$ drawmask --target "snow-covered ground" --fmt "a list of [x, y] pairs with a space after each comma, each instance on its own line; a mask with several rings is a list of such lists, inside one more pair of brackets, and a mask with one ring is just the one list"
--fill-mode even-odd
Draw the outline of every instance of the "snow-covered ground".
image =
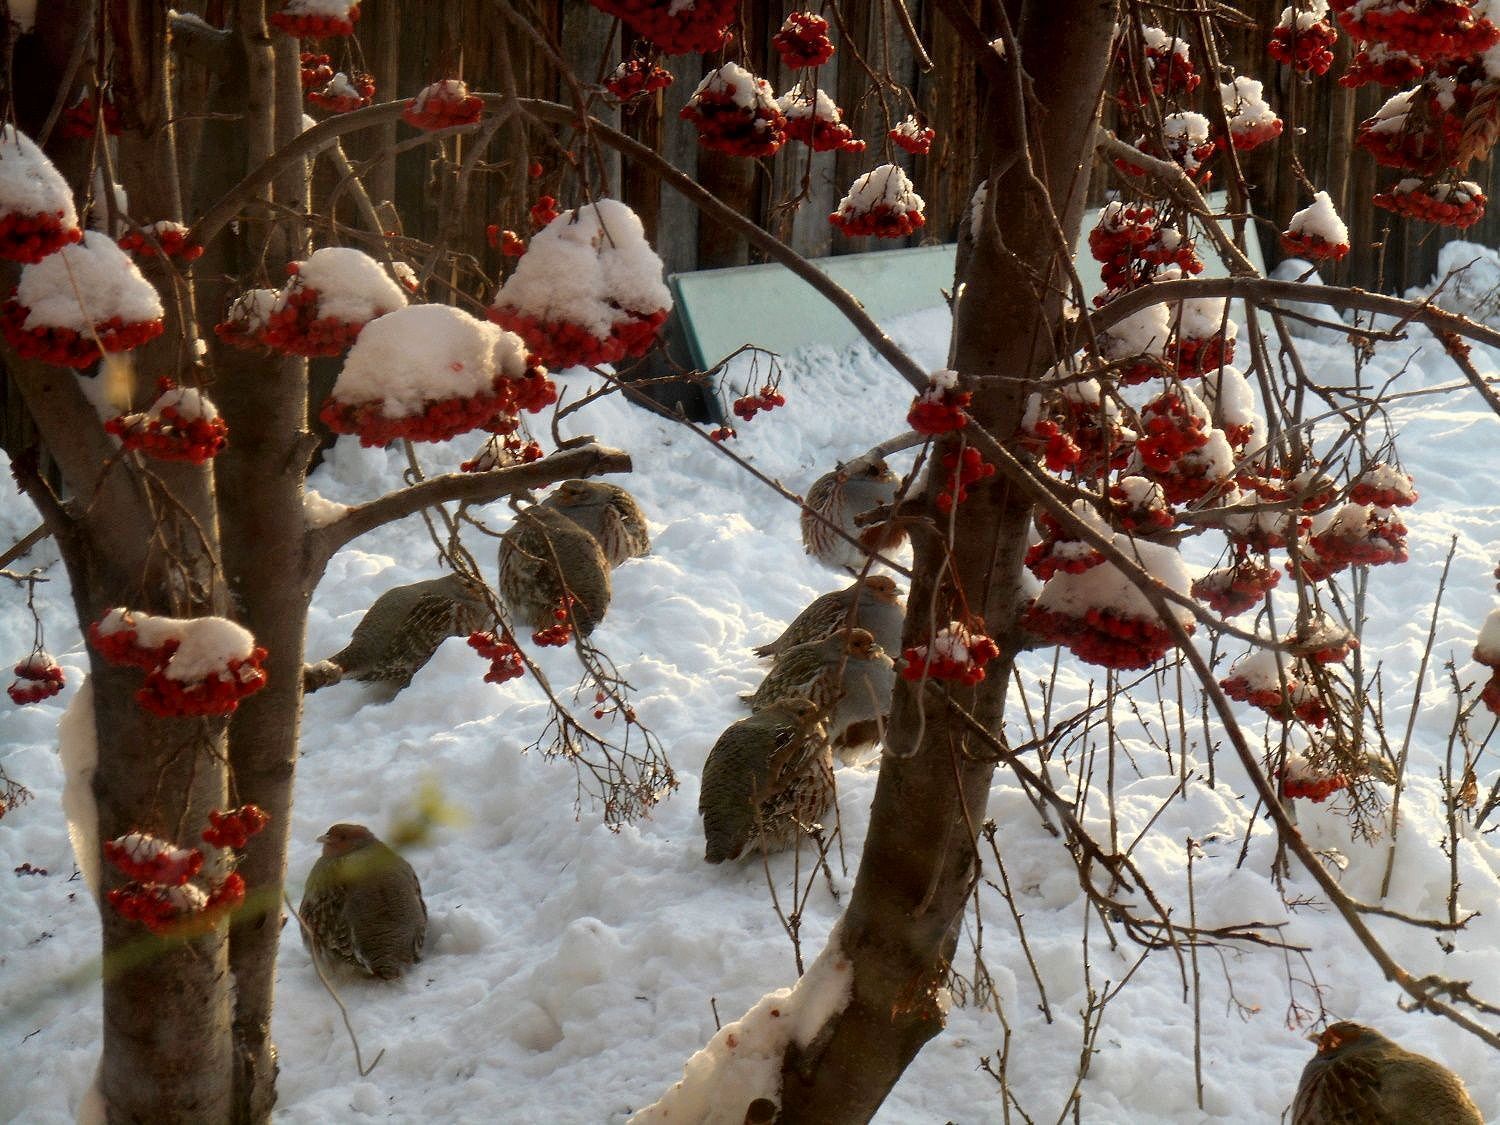
[[[336, 1009], [319, 985], [293, 926], [284, 931], [276, 1016], [282, 1121], [619, 1122], [663, 1092], [716, 1027], [795, 978], [794, 959], [759, 864], [705, 866], [695, 800], [704, 756], [763, 670], [751, 653], [815, 595], [845, 581], [803, 557], [794, 510], [693, 435], [609, 397], [570, 419], [569, 429], [630, 450], [637, 470], [628, 483], [650, 515], [654, 552], [617, 570], [613, 604], [595, 639], [634, 687], [637, 713], [660, 737], [682, 784], [649, 819], [612, 834], [587, 802], [575, 813], [574, 771], [525, 749], [545, 714], [535, 683], [483, 684], [484, 662], [457, 639], [391, 702], [361, 684], [338, 685], [307, 699], [289, 879], [295, 900], [329, 823], [360, 820], [382, 834], [413, 813], [425, 788], [452, 814], [409, 852], [432, 912], [427, 959], [404, 981], [341, 986], [366, 1057], [386, 1053], [362, 1080]], [[1281, 894], [1269, 878], [1275, 843], [1229, 753], [1217, 755], [1217, 786], [1209, 788], [1197, 693], [1189, 694], [1184, 748], [1171, 704], [1161, 711], [1144, 689], [1134, 690], [1157, 750], [1123, 703], [1116, 709], [1131, 755], [1115, 762], [1119, 839], [1136, 839], [1133, 855], [1179, 920], [1187, 918], [1186, 839], [1201, 841], [1192, 870], [1200, 925], [1259, 922], [1306, 955], [1253, 947], [1200, 950], [1203, 1107], [1195, 1105], [1192, 996], [1173, 952], [1154, 953], [1105, 1008], [1078, 1116], [1095, 1123], [1278, 1121], [1311, 1049], [1288, 1009], [1366, 1021], [1463, 1073], [1488, 1120], [1500, 1119], [1500, 1066], [1490, 1048], [1442, 1019], [1412, 1014], [1297, 869]], [[1451, 537], [1459, 538], [1415, 730], [1389, 907], [1425, 915], [1444, 914], [1448, 867], [1438, 777], [1454, 708], [1444, 661], [1471, 681], [1474, 631], [1493, 604], [1500, 507], [1493, 476], [1500, 422], [1467, 390], [1395, 403], [1404, 461], [1423, 497], [1407, 515], [1412, 561], [1371, 571], [1364, 667], [1382, 666], [1389, 737], [1403, 732], [1440, 568]], [[44, 546], [28, 562], [50, 567], [40, 597], [49, 645], [66, 667], [70, 688], [56, 701], [3, 711], [3, 765], [37, 797], [0, 820], [0, 1121], [70, 1121], [93, 1073], [98, 1036], [96, 911], [77, 879], [62, 818], [55, 728], [87, 665], [53, 547]], [[983, 954], [1012, 1034], [1005, 1068], [1018, 1105], [1037, 1122], [1058, 1120], [1074, 1085], [1087, 997], [1119, 986], [1141, 953], [1125, 939], [1115, 949], [1080, 891], [1074, 869], [1011, 776], [997, 773], [989, 809], [1051, 1020], [1004, 902], [986, 896]], [[786, 408], [741, 426], [737, 449], [793, 489], [898, 430], [911, 392], [863, 347], [841, 354], [815, 348], [786, 360]], [[954, 1002], [947, 1030], [923, 1051], [880, 1112], [883, 1123], [1002, 1121], [998, 1086], [978, 1065], [999, 1055], [1005, 1033], [993, 1011]], [[1460, 842], [1461, 907], [1483, 912], [1453, 939], [1375, 918], [1371, 925], [1411, 970], [1471, 981], [1493, 1002], [1500, 976], [1500, 844], [1470, 832]], [[439, 572], [425, 527], [415, 518], [367, 537], [335, 558], [312, 606], [308, 656], [336, 651], [377, 594]], [[1344, 883], [1361, 899], [1376, 898], [1387, 848], [1354, 839], [1338, 800], [1300, 810], [1309, 841], [1345, 857]], [[338, 503], [367, 499], [400, 478], [400, 457], [343, 441], [310, 484]], [[1404, 390], [1458, 379], [1425, 331], [1412, 329], [1406, 342], [1383, 347], [1365, 381], [1377, 385], [1416, 354], [1397, 384]], [[835, 862], [834, 889], [847, 898], [878, 771], [874, 765], [839, 770], [846, 868]], [[924, 365], [941, 366], [948, 342], [945, 309], [908, 316], [893, 331]], [[19, 659], [32, 643], [20, 593], [0, 583], [0, 659]], [[804, 909], [802, 937], [809, 958], [820, 949], [841, 905], [817, 882]], [[1094, 671], [1065, 658], [1056, 668], [1053, 721], [1086, 700]], [[1311, 342], [1307, 364], [1330, 384], [1352, 378], [1346, 351]], [[13, 493], [0, 500], [0, 547], [30, 529], [36, 517]], [[1034, 712], [1054, 666], [1050, 652], [1025, 657], [1020, 674]], [[561, 688], [578, 676], [572, 652], [548, 652], [543, 663]], [[792, 898], [793, 859], [771, 861], [784, 907]], [[1088, 756], [1074, 745], [1050, 764], [1076, 777]], [[454, 467], [476, 442], [435, 450], [433, 468]], [[1085, 819], [1108, 838], [1107, 812], [1095, 798]], [[476, 537], [472, 548], [494, 575], [494, 542]], [[1182, 799], [1170, 799], [1185, 752], [1191, 781]], [[1026, 716], [1014, 691], [1010, 718], [1024, 738]], [[1493, 752], [1479, 773], [1481, 793], [1496, 779]], [[574, 399], [591, 380], [577, 373], [562, 380]], [[1496, 354], [1474, 349], [1481, 370], [1497, 368]], [[956, 967], [973, 976], [968, 939]], [[25, 862], [48, 875], [10, 875]]]

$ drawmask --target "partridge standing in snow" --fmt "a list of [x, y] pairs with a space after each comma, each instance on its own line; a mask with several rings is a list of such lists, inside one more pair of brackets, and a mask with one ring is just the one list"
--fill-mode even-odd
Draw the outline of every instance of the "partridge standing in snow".
[[888, 652], [899, 651], [904, 614], [899, 590], [893, 579], [885, 575], [868, 575], [844, 589], [821, 595], [803, 609], [777, 639], [754, 649], [756, 655], [762, 657], [778, 657], [794, 646], [820, 640], [842, 627], [848, 626], [865, 628], [872, 633], [877, 643]]
[[443, 577], [393, 588], [380, 595], [359, 622], [348, 645], [330, 658], [304, 669], [304, 690], [311, 692], [345, 678], [393, 684], [398, 691], [405, 688], [448, 636], [464, 636], [483, 626], [489, 612], [481, 589], [464, 577], [451, 572]]
[[833, 531], [830, 522], [872, 550], [880, 551], [900, 545], [905, 540], [905, 532], [889, 524], [861, 527], [855, 523], [855, 516], [895, 500], [899, 481], [882, 459], [858, 458], [819, 478], [811, 487], [806, 498], [807, 509], [801, 512], [801, 528], [805, 551], [826, 566], [857, 572], [865, 566], [866, 554]]
[[427, 912], [417, 876], [409, 864], [362, 825], [335, 823], [319, 840], [324, 845], [322, 854], [309, 873], [299, 913], [304, 924], [303, 939], [313, 956], [325, 963], [348, 965], [381, 979], [395, 979], [420, 958], [426, 934]]
[[643, 513], [633, 495], [621, 486], [601, 481], [566, 480], [543, 501], [543, 506], [561, 512], [597, 539], [611, 568], [629, 559], [649, 554], [650, 540]]
[[1331, 1025], [1317, 1037], [1317, 1052], [1304, 1069], [1293, 1106], [1292, 1125], [1483, 1125], [1483, 1118], [1458, 1076], [1437, 1061], [1405, 1049], [1374, 1029], [1351, 1021]]
[[518, 622], [539, 631], [561, 623], [556, 613], [563, 607], [565, 595], [572, 595], [572, 615], [582, 636], [588, 636], [605, 615], [612, 593], [609, 564], [596, 538], [553, 508], [534, 506], [518, 512], [514, 525], [503, 534], [499, 555], [499, 587], [503, 599]]
[[792, 847], [804, 829], [825, 816], [833, 801], [832, 761], [817, 705], [804, 698], [785, 699], [731, 725], [720, 736], [705, 761], [698, 808], [704, 824], [706, 862], [713, 863]]
[[792, 647], [778, 658], [756, 691], [747, 698], [754, 712], [787, 698], [806, 697], [822, 711], [831, 746], [846, 760], [878, 741], [880, 725], [888, 714], [895, 678], [894, 663], [864, 628], [843, 628], [818, 641]]

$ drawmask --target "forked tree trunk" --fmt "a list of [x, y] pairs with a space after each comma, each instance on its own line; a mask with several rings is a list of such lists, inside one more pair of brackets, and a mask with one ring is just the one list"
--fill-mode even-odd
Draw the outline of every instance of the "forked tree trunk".
[[[853, 967], [852, 999], [804, 1052], [790, 1052], [784, 1070], [782, 1124], [864, 1122], [873, 1115], [911, 1060], [944, 1023], [937, 998], [955, 948], [959, 922], [976, 873], [975, 838], [984, 815], [994, 765], [967, 758], [965, 730], [928, 691], [924, 699], [899, 680], [861, 866], [842, 926], [843, 948]], [[1015, 434], [1030, 383], [1055, 360], [1052, 341], [1064, 286], [1049, 225], [1002, 140], [989, 166], [1003, 170], [992, 191], [1000, 238], [977, 238], [956, 281], [955, 364], [966, 386], [974, 389], [974, 418], [1004, 442]], [[1031, 118], [1045, 158], [1037, 162], [1070, 243], [1078, 237], [1097, 110], [1115, 17], [1114, 5], [1096, 0], [1052, 0], [1027, 6], [1016, 28], [1041, 111]], [[934, 626], [927, 611], [950, 566], [970, 610], [983, 615], [990, 633], [1003, 641], [1014, 629], [1029, 507], [998, 475], [964, 502], [950, 560], [947, 545], [931, 536], [918, 538], [904, 644], [926, 642]], [[978, 688], [955, 690], [956, 699], [992, 729], [998, 729], [1010, 661], [994, 661]], [[988, 91], [978, 128], [981, 136], [1003, 136], [1008, 91]], [[929, 504], [943, 484], [935, 472], [926, 491]], [[941, 599], [937, 628], [950, 618]]]

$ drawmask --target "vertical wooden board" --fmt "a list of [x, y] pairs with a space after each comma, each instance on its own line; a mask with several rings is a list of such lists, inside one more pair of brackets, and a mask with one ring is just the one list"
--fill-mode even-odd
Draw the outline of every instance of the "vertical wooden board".
[[[830, 152], [815, 153], [799, 142], [789, 142], [773, 161], [767, 212], [768, 229], [804, 256], [819, 257], [830, 254], [833, 231], [826, 218], [842, 195], [835, 193], [835, 154]], [[814, 70], [786, 68], [774, 48], [767, 47], [768, 70], [766, 77], [780, 97], [806, 82], [810, 89], [813, 83], [837, 103], [838, 77], [841, 55], [837, 52], [827, 64]], [[773, 37], [789, 13], [805, 8], [798, 0], [783, 0], [771, 5], [772, 18], [767, 21], [766, 34]]]
[[[667, 60], [666, 65], [674, 76], [674, 84], [659, 94], [663, 123], [660, 153], [674, 167], [691, 178], [697, 179], [701, 152], [694, 129], [679, 120], [681, 110], [700, 82], [704, 71], [703, 59], [696, 55], [683, 55]], [[660, 187], [660, 221], [658, 251], [669, 273], [700, 269], [697, 246], [701, 220], [698, 210], [673, 189]]]
[[935, 69], [928, 75], [921, 76], [917, 84], [919, 104], [937, 133], [931, 153], [918, 162], [916, 187], [927, 203], [927, 236], [944, 242], [956, 239], [958, 223], [969, 201], [980, 173], [975, 158], [978, 146], [972, 132], [978, 93], [975, 66], [966, 56], [966, 49], [946, 19], [931, 6], [924, 6], [921, 25]]
[[[620, 58], [615, 27], [617, 21], [589, 4], [575, 2], [561, 5], [561, 38], [562, 56], [572, 71], [585, 97], [613, 70]], [[621, 188], [621, 166], [619, 153], [601, 145], [597, 152], [602, 168], [595, 170], [602, 173], [605, 185], [595, 184], [596, 189], [606, 188], [610, 194], [619, 195]], [[618, 129], [621, 121], [620, 107], [611, 99], [597, 95], [592, 102], [591, 113], [604, 124]], [[577, 93], [561, 74], [553, 98], [565, 104], [574, 104]]]

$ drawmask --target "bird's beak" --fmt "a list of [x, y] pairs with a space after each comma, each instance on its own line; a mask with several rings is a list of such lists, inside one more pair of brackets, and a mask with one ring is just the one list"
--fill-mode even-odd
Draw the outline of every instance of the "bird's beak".
[[316, 839], [317, 842], [325, 844], [329, 842], [330, 839], [327, 833], [319, 835]]

